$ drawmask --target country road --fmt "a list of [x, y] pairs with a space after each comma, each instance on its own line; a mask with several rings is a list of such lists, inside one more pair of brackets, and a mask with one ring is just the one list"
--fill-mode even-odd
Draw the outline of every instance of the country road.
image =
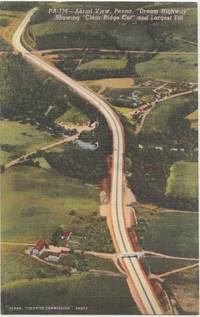
[[[17, 164], [22, 163], [28, 159], [33, 155], [37, 154], [38, 151], [46, 151], [60, 145], [62, 145], [66, 143], [69, 143], [78, 139], [82, 131], [91, 131], [95, 128], [91, 128], [87, 126], [79, 126], [81, 127], [76, 127], [77, 133], [71, 136], [67, 136], [63, 139], [57, 141], [53, 143], [46, 145], [31, 152], [25, 154], [5, 164], [5, 170], [7, 170], [7, 169], [17, 165]], [[59, 124], [59, 125], [66, 128], [67, 130], [68, 126], [67, 125], [60, 123]]]
[[[123, 193], [124, 179], [124, 175], [123, 171], [124, 167], [124, 133], [123, 128], [117, 115], [105, 101], [92, 91], [69, 77], [53, 66], [48, 64], [24, 48], [21, 43], [21, 37], [27, 24], [37, 8], [34, 8], [28, 12], [24, 19], [14, 34], [12, 42], [15, 49], [20, 52], [27, 61], [39, 67], [59, 80], [64, 83], [102, 113], [104, 116], [112, 132], [113, 142], [112, 169], [112, 177], [111, 182], [112, 186], [111, 193], [111, 202], [112, 222], [115, 239], [114, 243], [117, 252], [120, 253], [133, 252], [133, 248], [126, 229], [123, 213], [125, 207]], [[151, 284], [138, 259], [134, 257], [135, 258], [126, 258], [122, 259], [125, 270], [127, 274], [128, 280], [132, 295], [139, 309], [142, 314], [162, 314], [164, 313], [153, 289]]]
[[37, 55], [38, 54], [42, 54], [40, 55], [59, 52], [81, 51], [86, 52], [93, 52], [93, 51], [101, 53], [122, 53], [141, 54], [156, 54], [158, 53], [162, 55], [168, 54], [166, 55], [193, 55], [198, 53], [196, 52], [192, 52], [188, 51], [182, 52], [184, 51], [155, 51], [135, 50], [116, 50], [108, 49], [88, 48], [84, 48], [86, 49], [80, 48], [53, 48], [51, 49], [47, 49], [35, 51], [34, 49], [33, 53]]

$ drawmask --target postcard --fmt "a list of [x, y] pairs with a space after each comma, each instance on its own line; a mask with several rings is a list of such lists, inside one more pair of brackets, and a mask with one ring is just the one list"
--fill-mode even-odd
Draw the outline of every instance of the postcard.
[[1, 116], [0, 120], [1, 162], [1, 313], [7, 315], [100, 315], [193, 315], [199, 313], [198, 282], [198, 119], [197, 40], [197, 2], [91, 1], [0, 1], [0, 96]]

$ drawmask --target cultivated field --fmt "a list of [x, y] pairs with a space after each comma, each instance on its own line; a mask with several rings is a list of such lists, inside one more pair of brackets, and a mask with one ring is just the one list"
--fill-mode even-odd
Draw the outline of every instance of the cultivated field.
[[40, 148], [46, 145], [56, 142], [57, 138], [52, 136], [46, 131], [37, 130], [35, 126], [28, 124], [24, 124], [17, 122], [13, 121], [1, 120], [0, 123], [0, 143], [2, 147], [1, 156], [1, 164], [4, 164], [14, 156], [16, 157], [21, 155], [22, 153], [26, 153], [31, 152]]
[[1, 249], [1, 265], [2, 263], [1, 278], [2, 284], [6, 284], [12, 282], [25, 279], [30, 280], [34, 278], [38, 278], [42, 273], [48, 275], [55, 273], [55, 268], [51, 267], [39, 262], [32, 259], [24, 253], [25, 249], [29, 246], [15, 245], [10, 245], [2, 244]]
[[194, 200], [198, 199], [198, 163], [196, 162], [184, 162], [180, 161], [173, 164], [170, 169], [170, 175], [168, 179], [167, 184], [166, 193], [167, 197], [171, 197], [179, 199], [190, 199]]
[[112, 69], [118, 69], [116, 70], [123, 69], [126, 65], [127, 61], [125, 57], [124, 57], [120, 59], [97, 59], [80, 65], [77, 69], [78, 70], [90, 70], [94, 69], [98, 70], [107, 69], [105, 70]]
[[172, 81], [179, 82], [184, 80], [185, 81], [197, 82], [197, 55], [194, 53], [193, 55], [189, 55], [182, 53], [177, 54], [179, 55], [171, 55], [165, 54], [159, 54], [154, 57], [150, 60], [145, 62], [139, 63], [136, 66], [136, 70], [141, 76], [145, 77], [149, 77], [154, 79]]
[[144, 125], [141, 131], [141, 132], [145, 134], [158, 133], [167, 133], [171, 132], [170, 124], [170, 120], [173, 120], [174, 116], [177, 112], [179, 110], [181, 111], [185, 109], [185, 111], [189, 113], [192, 108], [194, 108], [197, 103], [196, 94], [189, 94], [191, 95], [182, 96], [174, 98], [170, 100], [161, 102], [161, 103], [148, 114], [145, 120]]
[[130, 77], [126, 77], [128, 78], [109, 78], [94, 80], [83, 81], [81, 82], [92, 88], [93, 87], [98, 87], [94, 90], [103, 90], [107, 88], [112, 89], [123, 88], [121, 89], [132, 88], [134, 85], [134, 79]]
[[2, 176], [2, 240], [16, 242], [36, 242], [41, 239], [49, 239], [52, 233], [59, 225], [64, 224], [71, 230], [81, 230], [81, 220], [78, 224], [76, 217], [70, 216], [68, 212], [73, 209], [77, 211], [81, 216], [88, 215], [94, 212], [98, 212], [99, 206], [99, 201], [98, 192], [95, 187], [83, 185], [77, 182], [70, 182], [64, 177], [53, 170], [47, 170], [31, 167], [15, 167], [5, 172]]
[[89, 120], [87, 116], [82, 112], [78, 111], [78, 109], [74, 107], [70, 106], [72, 107], [68, 110], [62, 115], [56, 119], [56, 122], [63, 122], [67, 124], [67, 123], [72, 124], [86, 124]]
[[[198, 213], [194, 212], [192, 213], [170, 212], [163, 208], [153, 207], [149, 208], [137, 203], [133, 205], [135, 206], [138, 218], [137, 234], [144, 250], [167, 254], [168, 255], [182, 257], [198, 257]], [[147, 258], [147, 264], [151, 266], [151, 271], [159, 273], [164, 272], [177, 267], [186, 265], [189, 263], [178, 260]], [[192, 264], [190, 260], [190, 264]]]
[[44, 311], [39, 310], [38, 313], [51, 313], [78, 314], [82, 313], [89, 314], [138, 314], [138, 311], [132, 300], [127, 286], [126, 279], [113, 276], [106, 276], [106, 275], [82, 273], [83, 274], [77, 274], [70, 277], [62, 277], [39, 279], [17, 281], [6, 285], [2, 290], [2, 297], [4, 305], [11, 303], [15, 306], [22, 306], [22, 313], [29, 313], [31, 312], [24, 308], [28, 306], [67, 307], [60, 310], [58, 308], [50, 312], [46, 310]]

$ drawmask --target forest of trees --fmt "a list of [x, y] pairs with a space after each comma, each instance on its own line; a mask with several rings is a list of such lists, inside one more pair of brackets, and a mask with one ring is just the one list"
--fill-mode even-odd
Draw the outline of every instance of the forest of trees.
[[[23, 120], [30, 119], [34, 122], [39, 121], [39, 122], [44, 121], [52, 122], [57, 117], [66, 111], [70, 105], [67, 87], [55, 81], [50, 77], [43, 76], [24, 60], [21, 55], [5, 54], [0, 59], [0, 66], [1, 70], [0, 75], [0, 97], [1, 115], [6, 118], [14, 120]], [[46, 116], [45, 114], [51, 105], [51, 110]]]
[[67, 176], [80, 179], [86, 182], [95, 184], [100, 181], [107, 175], [106, 157], [103, 152], [99, 150], [93, 151], [81, 149], [78, 145], [72, 144], [70, 143], [65, 146], [65, 151], [61, 153], [53, 152], [48, 153], [44, 153], [43, 155], [49, 164], [58, 171]]

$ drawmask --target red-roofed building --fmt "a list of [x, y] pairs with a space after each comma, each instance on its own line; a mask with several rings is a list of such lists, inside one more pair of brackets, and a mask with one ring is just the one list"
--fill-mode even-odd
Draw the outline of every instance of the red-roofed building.
[[61, 239], [62, 239], [65, 240], [63, 239], [69, 240], [71, 238], [72, 232], [64, 231], [62, 237], [61, 235]]
[[47, 248], [47, 245], [45, 241], [43, 240], [39, 240], [41, 241], [38, 241], [36, 245], [32, 250], [32, 254], [37, 255], [41, 255], [43, 251]]

